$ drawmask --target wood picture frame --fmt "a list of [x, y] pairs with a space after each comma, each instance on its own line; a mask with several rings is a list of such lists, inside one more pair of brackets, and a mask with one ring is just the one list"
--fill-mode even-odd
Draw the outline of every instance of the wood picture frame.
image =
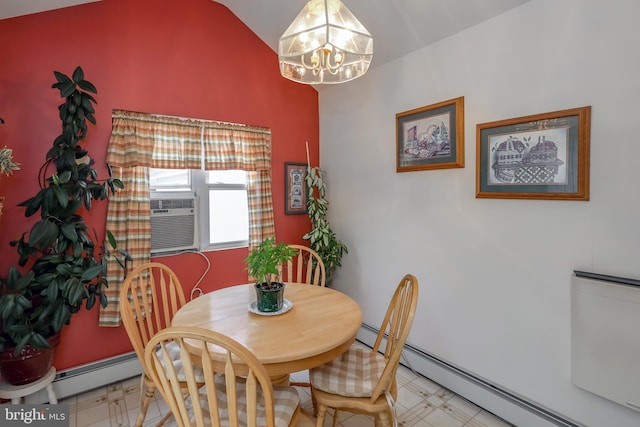
[[591, 106], [576, 108], [485, 123], [477, 125], [476, 198], [483, 198], [570, 200], [589, 201], [590, 122]]
[[308, 166], [306, 163], [285, 162], [285, 214], [303, 214], [307, 213], [307, 190], [304, 179]]
[[411, 110], [396, 114], [396, 172], [401, 172], [464, 167], [464, 96]]

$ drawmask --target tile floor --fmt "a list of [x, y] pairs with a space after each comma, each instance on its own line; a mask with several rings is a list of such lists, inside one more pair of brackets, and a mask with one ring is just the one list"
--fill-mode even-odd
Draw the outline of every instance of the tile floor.
[[[398, 371], [398, 398], [396, 404], [399, 427], [507, 427], [511, 425], [430, 380], [415, 374], [410, 370], [401, 366]], [[139, 377], [136, 377], [60, 401], [69, 405], [70, 415], [70, 427], [128, 427], [133, 425], [138, 412], [141, 382]], [[340, 411], [338, 421], [338, 427], [374, 427], [373, 418]], [[155, 400], [151, 402], [144, 426], [154, 426], [168, 410], [161, 397], [157, 392]], [[311, 397], [308, 388], [298, 388], [301, 397], [302, 407], [309, 414], [312, 410]], [[296, 373], [291, 377], [296, 381], [305, 381], [309, 377], [304, 373]], [[331, 426], [332, 417], [329, 412], [325, 420], [325, 426]], [[171, 419], [164, 425], [172, 427], [177, 424]]]

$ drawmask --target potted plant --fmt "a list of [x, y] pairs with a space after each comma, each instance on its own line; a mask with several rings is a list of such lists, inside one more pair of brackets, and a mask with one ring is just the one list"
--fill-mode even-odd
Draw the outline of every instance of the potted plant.
[[282, 309], [283, 303], [284, 283], [279, 281], [280, 272], [279, 267], [284, 263], [292, 259], [295, 254], [295, 250], [283, 242], [276, 244], [275, 237], [271, 237], [262, 241], [258, 247], [254, 249], [246, 259], [247, 269], [249, 273], [256, 281], [255, 287], [256, 291], [256, 305], [258, 310], [262, 312], [275, 312]]
[[311, 230], [303, 236], [303, 239], [308, 240], [312, 249], [316, 251], [324, 263], [327, 279], [325, 280], [328, 284], [331, 280], [333, 271], [341, 265], [341, 260], [344, 254], [348, 253], [347, 247], [337, 237], [326, 218], [329, 203], [326, 199], [326, 185], [323, 179], [324, 171], [318, 167], [313, 168], [308, 168], [305, 178], [305, 183], [307, 187], [308, 200], [307, 201], [307, 210], [312, 226]]
[[[97, 102], [90, 93], [97, 94], [95, 86], [84, 78], [83, 70], [77, 66], [71, 78], [59, 72], [54, 72], [57, 81], [52, 87], [59, 90], [64, 101], [59, 107], [59, 115], [62, 122], [62, 132], [54, 141], [38, 174], [40, 190], [33, 196], [18, 205], [25, 207], [25, 217], [40, 214], [30, 231], [11, 243], [17, 250], [20, 268], [11, 266], [7, 276], [0, 284], [0, 369], [4, 377], [13, 384], [28, 383], [46, 374], [51, 362], [53, 349], [57, 343], [60, 331], [83, 306], [90, 310], [98, 300], [103, 307], [108, 304], [103, 289], [107, 286], [106, 271], [106, 257], [116, 254], [103, 248], [100, 255], [83, 217], [89, 212], [95, 199], [102, 200], [123, 186], [122, 181], [110, 177], [102, 181], [97, 179], [97, 172], [93, 167], [94, 161], [83, 147], [87, 134], [87, 120], [95, 125], [93, 104]], [[41, 353], [49, 366], [18, 368], [15, 364]], [[121, 250], [119, 262], [124, 268], [129, 255]], [[115, 251], [115, 240], [111, 234], [107, 233], [109, 243]], [[49, 175], [49, 167], [56, 169]], [[9, 363], [10, 367], [3, 367], [3, 363]], [[22, 374], [21, 378], [11, 374]]]

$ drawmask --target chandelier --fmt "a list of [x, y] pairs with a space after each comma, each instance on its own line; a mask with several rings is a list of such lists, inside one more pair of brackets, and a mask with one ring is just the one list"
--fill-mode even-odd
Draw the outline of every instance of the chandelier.
[[340, 0], [310, 0], [279, 39], [278, 54], [281, 74], [288, 79], [305, 84], [335, 84], [352, 80], [366, 73], [373, 57], [373, 40], [370, 34]]

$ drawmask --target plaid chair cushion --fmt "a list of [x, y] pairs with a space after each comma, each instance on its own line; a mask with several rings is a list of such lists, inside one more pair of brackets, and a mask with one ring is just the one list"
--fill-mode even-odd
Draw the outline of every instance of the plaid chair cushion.
[[[293, 387], [273, 387], [275, 423], [276, 427], [288, 427], [291, 420], [295, 412], [299, 405], [299, 396], [297, 390]], [[220, 418], [222, 427], [229, 427], [229, 414], [227, 406], [228, 402], [227, 399], [225, 379], [223, 375], [216, 375], [216, 393], [218, 401]], [[248, 422], [247, 415], [246, 384], [240, 381], [236, 386], [238, 405], [239, 421], [241, 426], [246, 426]], [[258, 393], [257, 414], [257, 426], [266, 426], [264, 398], [260, 387]], [[201, 404], [205, 413], [205, 422], [209, 424], [212, 422], [208, 408], [207, 396], [201, 393], [200, 398]]]
[[310, 382], [314, 388], [333, 394], [351, 397], [370, 397], [384, 369], [386, 362], [385, 358], [380, 354], [367, 349], [352, 346], [347, 352], [330, 362], [310, 370]]
[[[172, 341], [166, 344], [167, 351], [177, 371], [177, 376], [180, 381], [186, 381], [183, 365], [180, 359], [179, 355], [180, 349], [178, 344]], [[194, 371], [195, 377], [197, 382], [204, 382], [204, 377], [203, 372], [201, 367], [194, 366]], [[164, 361], [163, 357], [161, 353], [162, 349], [158, 347], [157, 354], [160, 361]]]

